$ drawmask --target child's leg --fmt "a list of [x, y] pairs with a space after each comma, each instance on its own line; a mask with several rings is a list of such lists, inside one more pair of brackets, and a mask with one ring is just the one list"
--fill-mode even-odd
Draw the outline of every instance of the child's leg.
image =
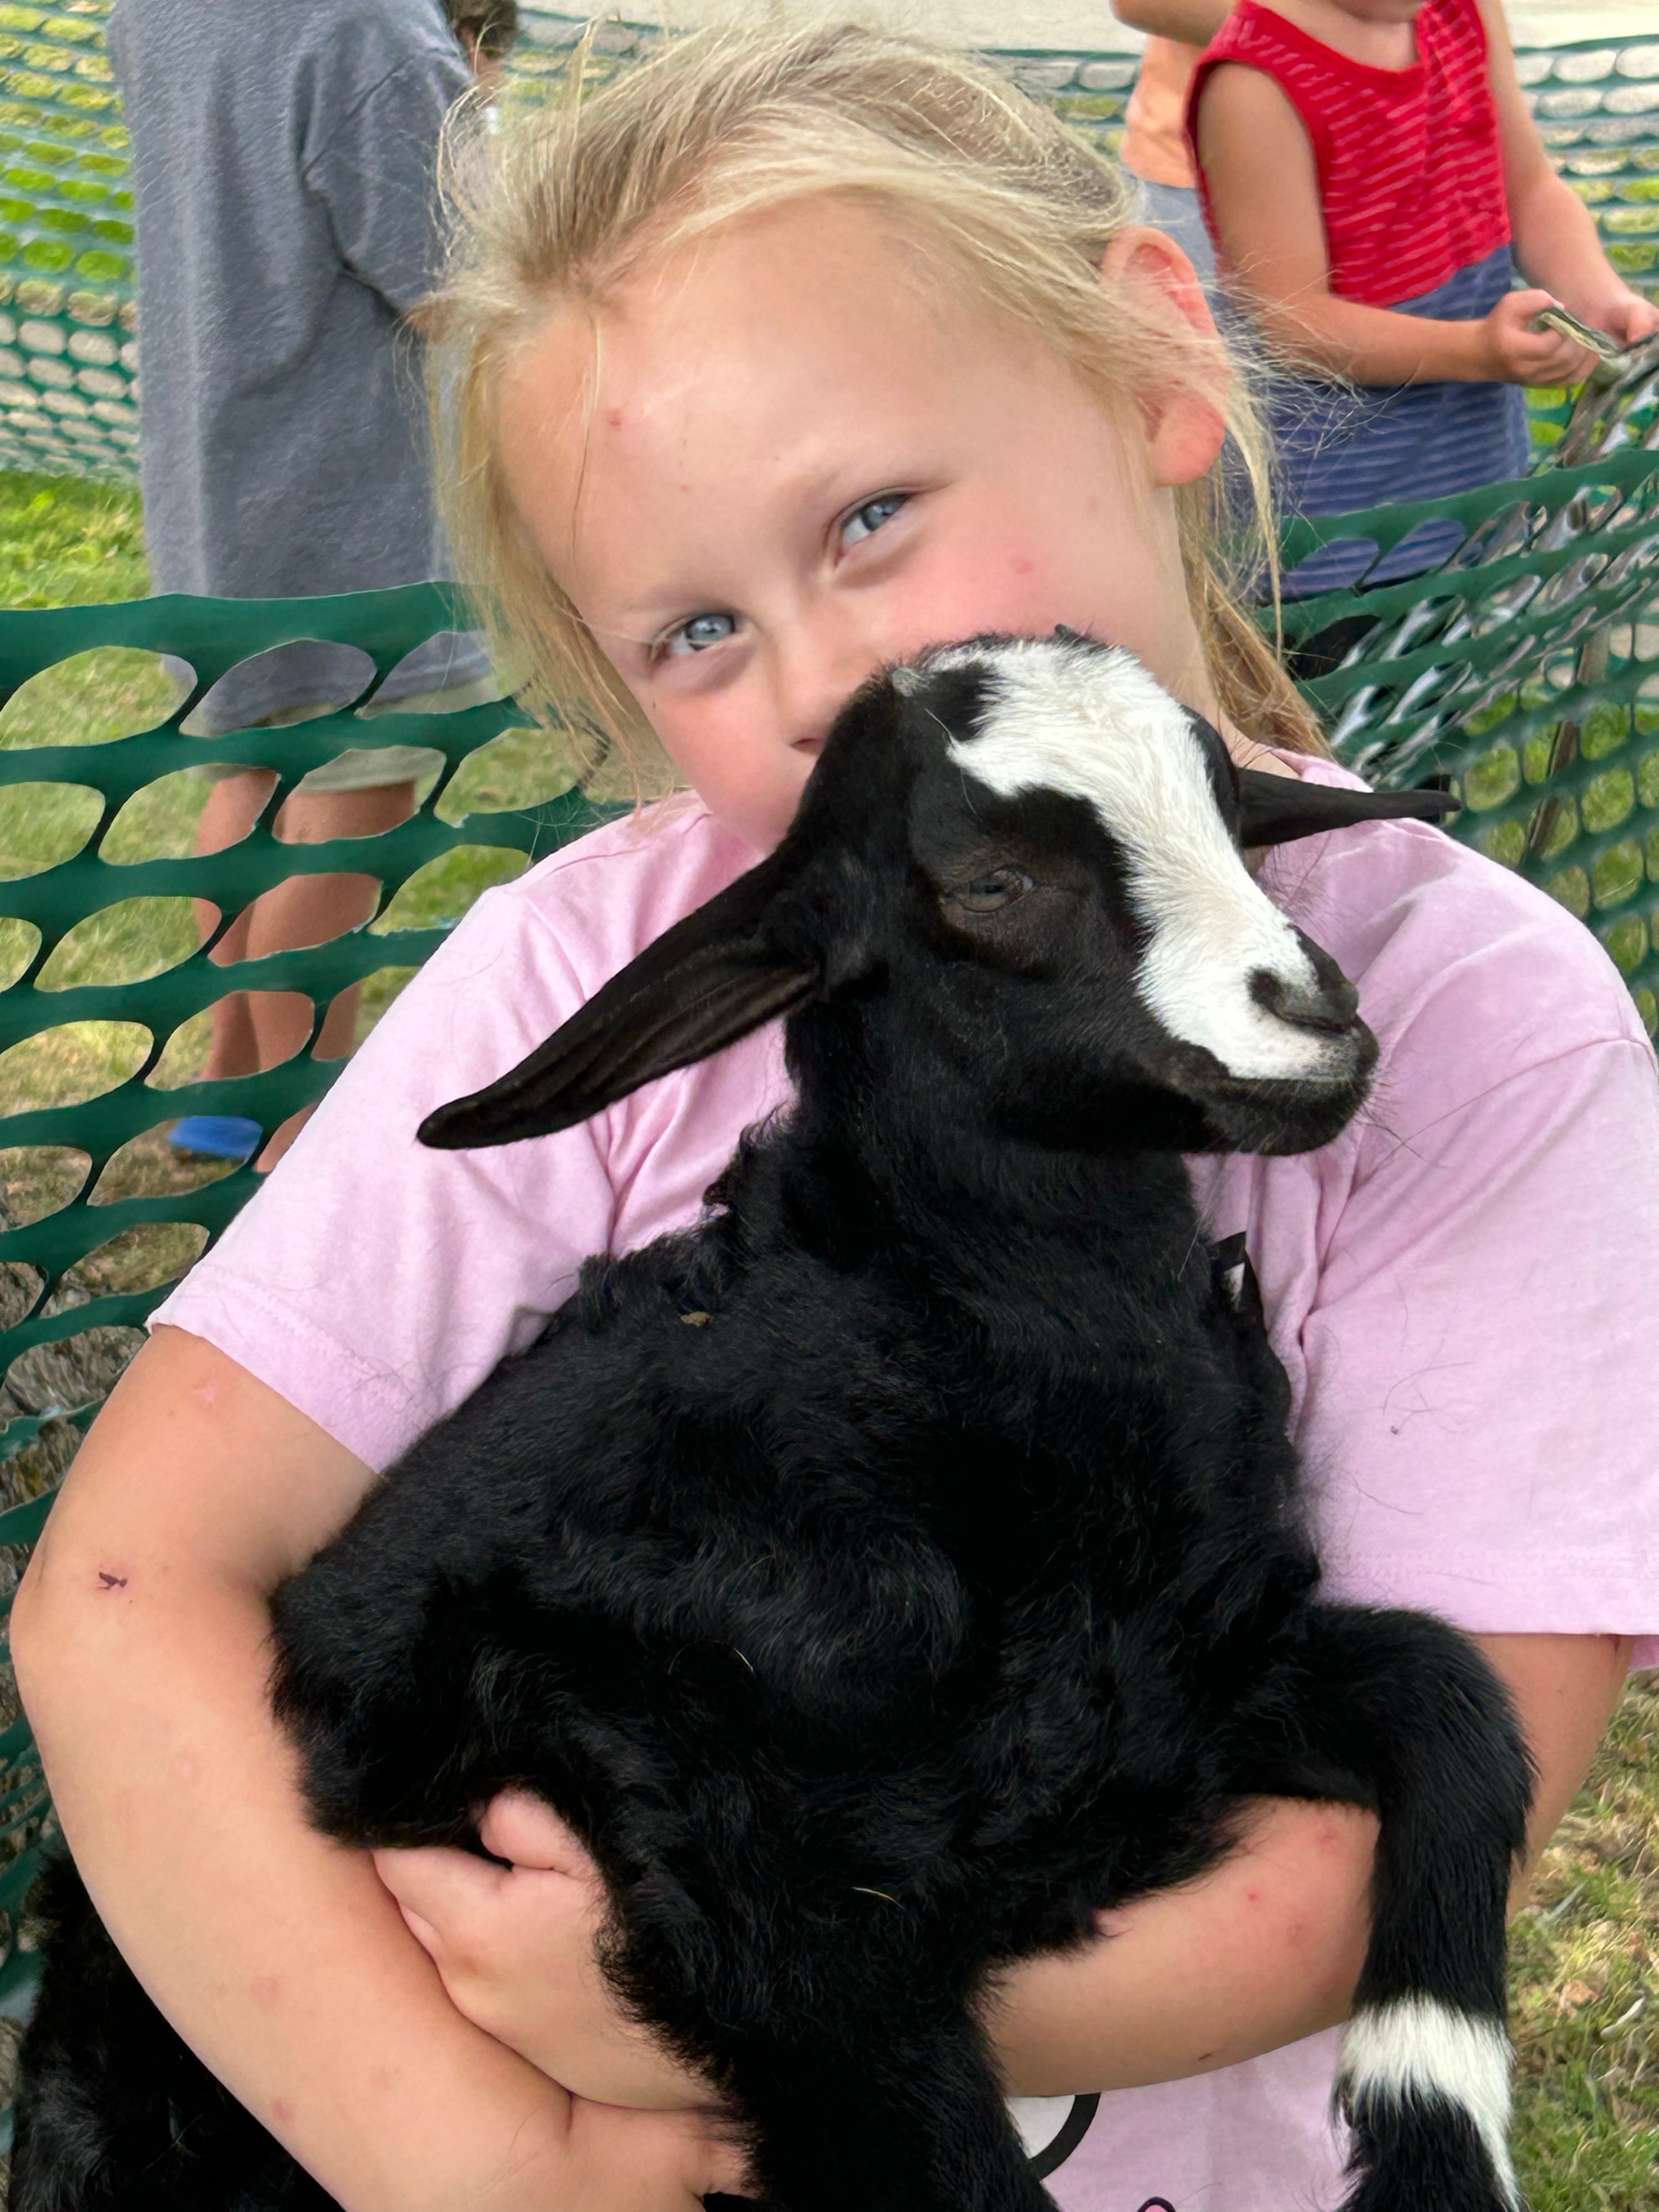
[[[368, 874], [297, 875], [261, 896], [230, 923], [211, 954], [216, 964], [228, 965], [325, 942], [362, 926], [373, 914], [378, 895], [378, 879]], [[303, 994], [292, 992], [229, 993], [215, 1006], [205, 1079], [234, 1078], [280, 1065], [303, 1048], [311, 1034], [314, 1008]], [[277, 826], [283, 842], [307, 843], [376, 836], [406, 819], [414, 808], [414, 785], [403, 782], [343, 791], [294, 793], [285, 804]], [[195, 850], [203, 854], [227, 849], [249, 834], [276, 780], [270, 769], [252, 769], [216, 781], [198, 824]], [[343, 1058], [352, 1049], [360, 996], [359, 986], [338, 994], [325, 1017], [314, 1051], [321, 1060]], [[303, 1124], [297, 1115], [267, 1146], [260, 1164], [272, 1166]], [[209, 901], [197, 901], [198, 922], [204, 939], [217, 926], [217, 912]]]

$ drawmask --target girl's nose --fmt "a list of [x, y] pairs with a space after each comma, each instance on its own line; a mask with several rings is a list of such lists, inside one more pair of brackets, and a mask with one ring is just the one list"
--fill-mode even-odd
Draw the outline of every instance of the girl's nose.
[[776, 680], [778, 719], [792, 745], [814, 754], [820, 750], [840, 711], [855, 690], [884, 665], [890, 655], [876, 640], [860, 634], [803, 639], [784, 647], [779, 653]]

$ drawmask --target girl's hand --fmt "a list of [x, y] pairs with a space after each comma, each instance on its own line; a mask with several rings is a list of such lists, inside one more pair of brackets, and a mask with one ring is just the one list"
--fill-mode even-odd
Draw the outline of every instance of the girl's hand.
[[573, 2185], [568, 2201], [578, 2206], [603, 2206], [605, 2212], [702, 2212], [702, 2198], [714, 2192], [743, 2196], [750, 2186], [746, 2154], [712, 2115], [702, 2112], [646, 2112], [575, 2100], [571, 2109], [569, 2142]]
[[1543, 308], [1557, 304], [1553, 295], [1540, 289], [1515, 290], [1500, 300], [1480, 325], [1490, 380], [1529, 386], [1569, 386], [1583, 382], [1599, 364], [1596, 354], [1558, 332], [1532, 329], [1533, 319]]
[[595, 1951], [608, 1906], [602, 1881], [580, 1841], [542, 1801], [514, 1790], [493, 1800], [480, 1827], [484, 1848], [506, 1866], [453, 1849], [385, 1850], [373, 1855], [379, 1877], [398, 1902], [406, 1923], [434, 1962], [452, 2003], [468, 2019], [580, 2098], [599, 2105], [670, 2112], [713, 2105], [711, 2085], [685, 2070], [647, 2031], [625, 2017], [600, 1972]]

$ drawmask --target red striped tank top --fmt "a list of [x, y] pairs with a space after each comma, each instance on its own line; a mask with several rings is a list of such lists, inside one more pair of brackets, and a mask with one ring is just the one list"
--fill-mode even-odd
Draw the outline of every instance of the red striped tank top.
[[[1188, 104], [1188, 133], [1194, 132], [1199, 99], [1212, 69], [1224, 60], [1246, 64], [1275, 79], [1297, 109], [1315, 151], [1334, 295], [1380, 307], [1431, 292], [1463, 268], [1485, 258], [1510, 240], [1497, 112], [1490, 85], [1487, 40], [1477, 0], [1428, 0], [1414, 23], [1419, 60], [1405, 70], [1385, 70], [1357, 62], [1316, 39], [1256, 0], [1242, 0], [1199, 63]], [[1200, 186], [1212, 236], [1215, 228], [1200, 164]]]

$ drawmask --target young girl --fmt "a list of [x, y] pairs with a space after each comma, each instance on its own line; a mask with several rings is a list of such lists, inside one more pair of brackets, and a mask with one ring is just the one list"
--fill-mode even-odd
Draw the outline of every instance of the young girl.
[[[744, 2178], [706, 2090], [615, 2014], [593, 1960], [603, 1906], [580, 1847], [544, 1810], [509, 1795], [485, 1812], [486, 1859], [341, 1850], [308, 1829], [265, 1698], [267, 1593], [331, 1534], [397, 1454], [560, 1305], [583, 1255], [689, 1222], [743, 1127], [786, 1099], [776, 1032], [765, 1032], [556, 1138], [472, 1155], [422, 1152], [413, 1133], [427, 1110], [510, 1067], [617, 967], [780, 837], [840, 702], [877, 665], [940, 638], [1070, 625], [1127, 646], [1248, 757], [1324, 780], [1340, 777], [1277, 667], [1218, 584], [1200, 524], [1226, 419], [1252, 444], [1190, 264], [1159, 234], [1127, 225], [1120, 182], [1050, 117], [969, 65], [854, 30], [696, 36], [581, 106], [505, 132], [447, 299], [441, 390], [454, 538], [537, 694], [585, 701], [628, 740], [659, 742], [690, 787], [684, 796], [570, 847], [486, 898], [394, 1006], [262, 1194], [173, 1297], [78, 1459], [15, 1613], [15, 1661], [68, 1832], [112, 1931], [179, 2029], [350, 2212], [678, 2212]], [[1582, 1780], [1639, 1637], [1659, 1631], [1658, 1470], [1633, 1405], [1659, 1326], [1659, 1104], [1651, 1054], [1618, 978], [1588, 933], [1533, 889], [1436, 832], [1391, 824], [1297, 847], [1262, 871], [1273, 895], [1354, 976], [1383, 1052], [1376, 1111], [1317, 1157], [1203, 1160], [1194, 1170], [1216, 1233], [1246, 1229], [1297, 1398], [1334, 1588], [1436, 1607], [1475, 1633], [1512, 1686], [1540, 1766], [1535, 1850]], [[1327, 2118], [1334, 2043], [1363, 1948], [1372, 1824], [1353, 1808], [1263, 1803], [1233, 1857], [1200, 1883], [1116, 1914], [1086, 1953], [1027, 1965], [988, 1999], [987, 2027], [1012, 2094], [1109, 2094], [1051, 2186], [1073, 2212], [1267, 2212], [1335, 2203], [1343, 2153]]]
[[[1297, 370], [1274, 395], [1276, 447], [1287, 508], [1311, 514], [1346, 514], [1387, 501], [1430, 498], [1522, 475], [1529, 464], [1528, 420], [1521, 387], [1579, 382], [1595, 364], [1587, 349], [1533, 322], [1554, 300], [1627, 346], [1659, 331], [1659, 310], [1626, 287], [1607, 261], [1588, 208], [1552, 169], [1517, 82], [1501, 0], [1240, 0], [1198, 64], [1189, 109], [1206, 213], [1224, 274], [1279, 359]], [[1378, 566], [1376, 580], [1419, 572], [1457, 543], [1440, 532], [1405, 540]], [[1344, 580], [1364, 564], [1332, 553], [1297, 576], [1301, 592]], [[1511, 290], [1517, 267], [1532, 289]]]

